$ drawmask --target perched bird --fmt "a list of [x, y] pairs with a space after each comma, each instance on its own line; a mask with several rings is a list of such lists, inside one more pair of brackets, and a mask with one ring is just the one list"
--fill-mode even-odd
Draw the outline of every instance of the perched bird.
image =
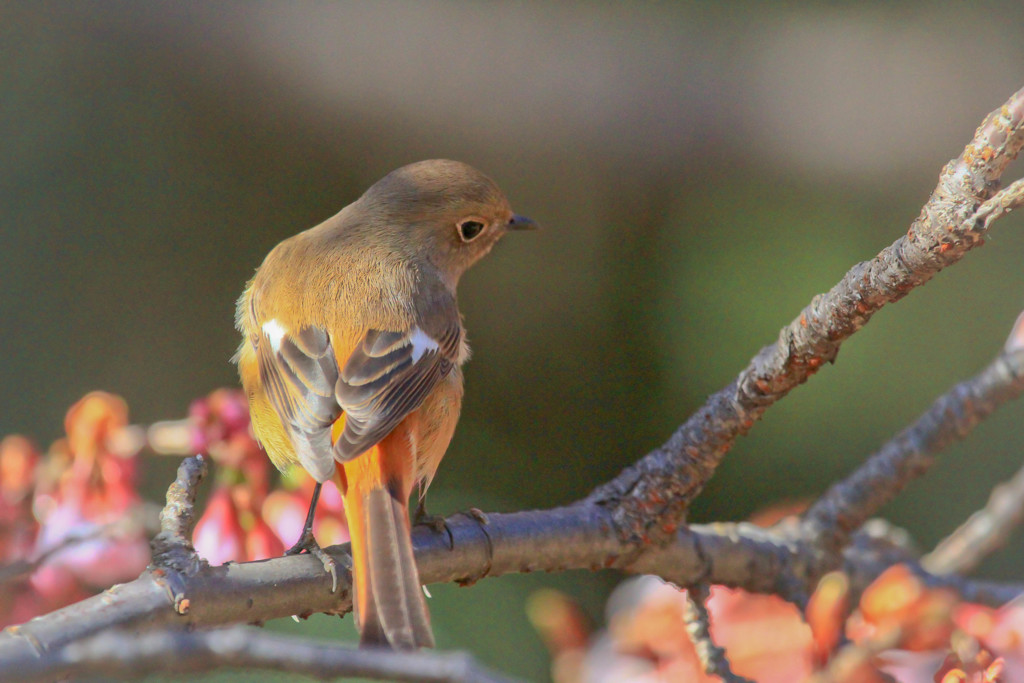
[[534, 228], [534, 223], [513, 213], [506, 198], [492, 180], [467, 164], [448, 160], [428, 160], [401, 167], [374, 184], [360, 198], [323, 223], [283, 241], [270, 252], [238, 301], [236, 323], [244, 338], [235, 359], [248, 398], [255, 434], [278, 469], [297, 462], [317, 481], [302, 537], [288, 553], [313, 552], [333, 574], [333, 561], [318, 547], [312, 534], [313, 515], [321, 484], [334, 476], [343, 495], [351, 538], [355, 612], [362, 643], [409, 649], [434, 645], [411, 542], [408, 502], [415, 485], [425, 492], [452, 438], [464, 394], [461, 366], [470, 355], [456, 297], [456, 287], [463, 272], [486, 254], [507, 231]]

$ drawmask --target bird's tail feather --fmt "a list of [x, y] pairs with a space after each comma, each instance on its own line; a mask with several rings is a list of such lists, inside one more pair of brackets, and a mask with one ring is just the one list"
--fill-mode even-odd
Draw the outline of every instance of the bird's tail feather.
[[407, 503], [384, 488], [372, 488], [367, 491], [350, 491], [346, 501], [352, 547], [355, 581], [354, 609], [361, 634], [361, 644], [383, 646], [405, 650], [434, 646], [428, 611], [419, 578], [412, 547]]

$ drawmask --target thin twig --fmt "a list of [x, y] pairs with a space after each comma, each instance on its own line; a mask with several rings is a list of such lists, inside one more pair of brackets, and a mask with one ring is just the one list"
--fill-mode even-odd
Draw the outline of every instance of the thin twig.
[[1024, 179], [1019, 179], [1000, 191], [977, 210], [973, 220], [981, 223], [986, 230], [997, 219], [1024, 205]]
[[1001, 607], [1013, 600], [1020, 598], [1024, 593], [1024, 586], [1018, 584], [963, 577], [956, 574], [931, 574], [918, 565], [910, 565], [917, 575], [928, 588], [946, 588], [958, 594], [963, 601], [994, 607]]
[[146, 537], [155, 530], [157, 513], [155, 504], [141, 503], [126, 513], [124, 517], [96, 527], [85, 533], [71, 534], [33, 558], [25, 560], [19, 560], [0, 566], [0, 587], [7, 583], [21, 580], [27, 577], [57, 554], [81, 544], [101, 539], [115, 540], [145, 533]]
[[823, 669], [814, 673], [805, 683], [843, 683], [862, 680], [877, 681], [889, 681], [896, 683], [894, 678], [874, 667], [874, 660], [878, 655], [899, 645], [903, 634], [898, 627], [892, 627], [856, 643], [851, 642], [842, 646]]
[[687, 630], [703, 668], [707, 674], [720, 677], [725, 683], [753, 683], [748, 679], [734, 674], [727, 658], [725, 649], [716, 645], [710, 631], [710, 615], [705, 604], [710, 595], [709, 585], [699, 584], [686, 589], [686, 607], [684, 611], [684, 619]]
[[[870, 261], [855, 265], [828, 293], [818, 296], [780, 334], [777, 342], [762, 349], [731, 385], [715, 394], [662, 445], [590, 495], [590, 500], [613, 510], [613, 519], [619, 534], [635, 546], [669, 540], [688, 508], [739, 436], [746, 433], [768, 408], [826, 364], [834, 361], [843, 342], [867, 323], [881, 307], [898, 300], [983, 242], [983, 236], [993, 220], [1009, 210], [988, 204], [982, 214], [977, 210], [999, 190], [999, 177], [1024, 144], [1024, 88], [987, 117], [961, 155], [945, 166], [935, 190], [910, 230]], [[1012, 200], [1013, 192], [1001, 199]]]
[[183, 460], [178, 469], [176, 481], [169, 487], [166, 497], [166, 504], [160, 515], [161, 530], [153, 539], [151, 543], [154, 567], [174, 570], [188, 576], [192, 575], [206, 564], [197, 554], [191, 542], [191, 535], [195, 522], [195, 502], [199, 483], [207, 474], [207, 462], [201, 454]]
[[1011, 533], [1024, 519], [1024, 468], [1020, 468], [1012, 478], [994, 488], [985, 507], [974, 514], [950, 535], [939, 543], [936, 548], [922, 559], [922, 566], [930, 572], [937, 574], [964, 574], [970, 572], [987, 556], [1004, 545]]
[[989, 416], [999, 407], [1024, 392], [1024, 349], [1010, 352], [1002, 351], [991, 364], [974, 377], [957, 385], [949, 392], [940, 398], [913, 424], [887, 443], [852, 474], [831, 487], [804, 515], [803, 538], [824, 552], [825, 566], [822, 571], [834, 569], [835, 552], [847, 543], [851, 533], [877, 512], [912, 480], [924, 474], [933, 464], [935, 455], [954, 442], [965, 438], [983, 420]]
[[128, 634], [114, 629], [41, 655], [34, 664], [24, 668], [5, 670], [4, 681], [24, 683], [68, 675], [113, 677], [132, 679], [151, 673], [198, 673], [221, 667], [276, 670], [318, 678], [355, 677], [377, 680], [409, 681], [428, 683], [511, 683], [509, 679], [486, 670], [465, 653], [399, 652], [387, 650], [356, 649], [337, 644], [269, 633], [249, 627], [237, 626], [213, 631], [187, 632], [166, 629], [142, 634]]

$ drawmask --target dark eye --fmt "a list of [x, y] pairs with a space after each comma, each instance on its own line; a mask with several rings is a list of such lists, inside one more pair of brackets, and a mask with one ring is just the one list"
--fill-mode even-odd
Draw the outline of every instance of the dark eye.
[[485, 227], [483, 223], [477, 220], [471, 219], [467, 219], [458, 223], [457, 226], [460, 238], [465, 242], [471, 241], [479, 235]]

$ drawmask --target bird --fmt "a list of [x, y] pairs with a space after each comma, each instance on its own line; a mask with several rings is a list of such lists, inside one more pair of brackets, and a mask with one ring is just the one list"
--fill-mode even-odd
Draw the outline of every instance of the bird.
[[278, 470], [297, 462], [316, 482], [302, 535], [287, 555], [305, 551], [318, 556], [337, 582], [333, 560], [317, 545], [311, 529], [321, 485], [333, 477], [343, 497], [351, 541], [354, 611], [362, 645], [408, 650], [435, 645], [413, 551], [408, 501], [417, 486], [422, 500], [452, 439], [463, 399], [463, 364], [471, 355], [455, 293], [460, 277], [508, 232], [537, 228], [533, 221], [513, 212], [504, 194], [490, 177], [462, 162], [436, 158], [409, 164], [389, 173], [333, 217], [276, 245], [259, 267], [236, 304], [236, 325], [243, 338], [234, 359], [249, 403], [253, 432]]

